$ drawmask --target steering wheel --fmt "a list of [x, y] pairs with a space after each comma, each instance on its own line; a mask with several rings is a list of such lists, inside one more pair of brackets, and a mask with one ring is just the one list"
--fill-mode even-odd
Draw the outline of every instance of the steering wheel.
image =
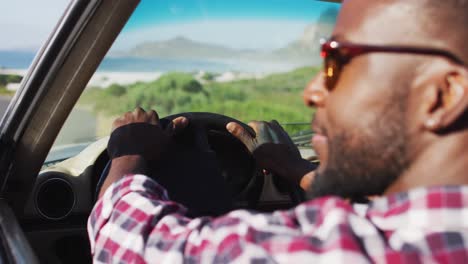
[[[253, 137], [255, 133], [251, 127], [235, 119], [220, 114], [201, 112], [187, 112], [168, 116], [159, 120], [163, 129], [175, 118], [182, 116], [189, 118], [189, 124], [182, 132], [175, 136], [173, 144], [156, 164], [149, 164], [150, 176], [167, 189], [171, 199], [184, 205], [189, 209], [189, 215], [193, 216], [212, 215], [220, 215], [238, 207], [255, 208], [261, 194], [264, 182], [264, 176], [261, 169], [257, 167], [252, 156], [244, 145], [226, 130], [226, 125], [230, 122], [237, 122], [247, 130]], [[286, 186], [292, 201], [296, 204], [303, 201], [302, 191], [299, 186]], [[275, 181], [284, 184], [284, 181]], [[283, 191], [285, 186], [281, 186]]]

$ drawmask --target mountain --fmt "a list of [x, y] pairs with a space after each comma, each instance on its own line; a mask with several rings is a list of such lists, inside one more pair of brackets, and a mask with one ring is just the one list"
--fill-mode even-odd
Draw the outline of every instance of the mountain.
[[315, 63], [319, 61], [320, 47], [320, 39], [329, 37], [333, 30], [333, 23], [324, 22], [322, 23], [312, 24], [306, 27], [302, 35], [300, 38], [292, 42], [285, 47], [274, 51], [271, 55], [279, 59], [290, 61], [300, 61], [309, 60], [309, 63]]
[[237, 50], [218, 45], [194, 41], [181, 36], [164, 41], [146, 42], [138, 45], [129, 51], [126, 55], [134, 57], [155, 58], [174, 59], [224, 59], [237, 58], [240, 56], [245, 56], [250, 54], [254, 54], [254, 51], [244, 50]]
[[319, 47], [309, 45], [309, 43], [304, 43], [300, 40], [293, 42], [284, 48], [268, 52], [253, 50], [244, 50], [234, 49], [219, 45], [195, 41], [184, 37], [177, 37], [175, 38], [163, 41], [146, 42], [136, 46], [127, 52], [116, 54], [120, 56], [142, 58], [175, 59], [182, 59], [223, 61], [232, 60], [251, 60], [287, 62], [302, 60], [306, 59], [310, 55], [314, 53], [311, 51]]
[[333, 29], [333, 24], [327, 20], [330, 15], [325, 14], [323, 19], [306, 27], [302, 35], [284, 47], [272, 51], [244, 50], [229, 48], [225, 46], [196, 41], [180, 36], [169, 40], [161, 41], [146, 42], [138, 45], [126, 52], [118, 54], [120, 56], [143, 58], [204, 60], [223, 61], [231, 60], [240, 61], [254, 61], [280, 63], [288, 63], [305, 65], [318, 64], [320, 60], [320, 38], [329, 37]]

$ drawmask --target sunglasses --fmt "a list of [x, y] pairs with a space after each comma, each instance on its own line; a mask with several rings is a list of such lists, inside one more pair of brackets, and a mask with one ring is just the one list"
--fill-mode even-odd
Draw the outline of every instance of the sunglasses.
[[332, 90], [338, 81], [341, 72], [345, 64], [351, 61], [354, 57], [373, 52], [386, 53], [399, 53], [423, 55], [439, 56], [444, 57], [460, 65], [464, 66], [465, 64], [462, 60], [450, 52], [438, 49], [406, 46], [383, 46], [365, 45], [341, 42], [333, 39], [331, 40], [321, 40], [321, 55], [324, 60], [325, 86], [328, 90]]

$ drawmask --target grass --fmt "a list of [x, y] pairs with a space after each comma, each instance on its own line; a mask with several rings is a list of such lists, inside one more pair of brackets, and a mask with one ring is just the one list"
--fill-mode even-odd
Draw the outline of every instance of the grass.
[[0, 96], [13, 96], [15, 93], [15, 91], [13, 91], [7, 90], [6, 86], [10, 83], [17, 83], [21, 82], [23, 76], [11, 74], [0, 74]]
[[0, 96], [5, 96], [12, 97], [15, 93], [17, 91], [14, 91], [8, 90], [5, 86], [1, 86], [0, 84]]
[[[153, 82], [139, 82], [129, 85], [112, 85], [104, 89], [97, 87], [87, 89], [79, 100], [79, 104], [91, 108], [106, 125], [100, 124], [99, 135], [107, 128], [110, 132], [111, 119], [127, 111], [132, 111], [135, 107], [139, 106], [145, 109], [156, 109], [161, 117], [171, 114], [183, 112], [213, 112], [230, 116], [244, 122], [255, 120], [277, 120], [281, 123], [309, 122], [313, 111], [304, 106], [301, 96], [303, 90], [308, 81], [318, 72], [319, 68], [305, 67], [290, 72], [271, 75], [261, 79], [251, 79], [234, 81], [222, 83], [208, 82], [202, 85], [190, 74], [174, 72], [165, 75]], [[293, 133], [303, 130], [304, 126], [286, 126], [288, 132]]]
[[9, 83], [17, 83], [21, 82], [22, 78], [23, 77], [19, 75], [9, 74], [0, 74], [0, 86], [5, 86]]

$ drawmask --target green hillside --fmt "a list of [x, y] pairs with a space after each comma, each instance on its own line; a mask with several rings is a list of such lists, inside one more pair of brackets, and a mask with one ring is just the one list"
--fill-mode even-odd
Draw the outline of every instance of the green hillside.
[[13, 74], [0, 74], [0, 95], [6, 95], [10, 96], [14, 95], [14, 91], [11, 91], [7, 90], [6, 86], [10, 83], [17, 83], [21, 82], [22, 78], [22, 76]]
[[[208, 82], [202, 85], [191, 74], [183, 73], [169, 73], [152, 82], [140, 82], [126, 86], [112, 85], [106, 89], [96, 88], [87, 89], [80, 100], [79, 104], [90, 106], [96, 113], [107, 116], [115, 116], [127, 111], [133, 110], [137, 105], [145, 109], [156, 109], [161, 117], [175, 113], [193, 111], [214, 112], [230, 116], [245, 122], [252, 120], [268, 120], [277, 119], [280, 123], [301, 122], [310, 122], [312, 111], [304, 106], [301, 95], [306, 84], [317, 72], [319, 68], [305, 67], [286, 73], [274, 74], [261, 79], [255, 79], [241, 80], [223, 83], [213, 82]], [[291, 131], [297, 131], [305, 128], [287, 128]]]

